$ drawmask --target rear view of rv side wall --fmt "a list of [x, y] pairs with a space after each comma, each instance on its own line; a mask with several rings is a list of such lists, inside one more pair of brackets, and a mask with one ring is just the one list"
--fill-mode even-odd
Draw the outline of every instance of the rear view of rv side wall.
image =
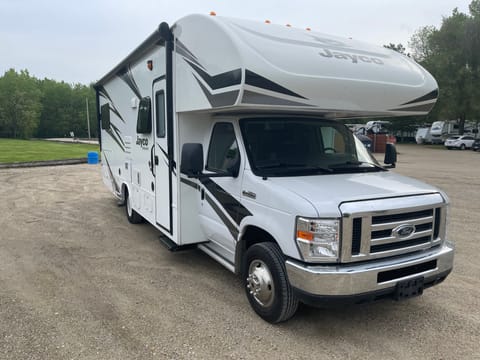
[[448, 199], [443, 192], [426, 184], [391, 173], [382, 167], [344, 125], [334, 120], [347, 118], [425, 115], [431, 110], [439, 96], [435, 78], [410, 59], [393, 51], [356, 41], [304, 30], [243, 20], [190, 14], [169, 27], [165, 22], [131, 54], [96, 84], [102, 158], [102, 173], [105, 184], [125, 206], [127, 219], [134, 224], [146, 220], [161, 232], [163, 241], [171, 250], [194, 245], [235, 273], [241, 274], [248, 300], [259, 316], [273, 324], [292, 317], [300, 301], [308, 303], [370, 300], [386, 296], [402, 299], [422, 294], [423, 289], [442, 281], [452, 269], [453, 248], [446, 236], [446, 218]]

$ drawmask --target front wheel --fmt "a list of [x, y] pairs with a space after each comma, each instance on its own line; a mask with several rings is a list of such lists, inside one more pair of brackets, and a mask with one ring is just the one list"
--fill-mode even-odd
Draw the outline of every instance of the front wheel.
[[288, 320], [294, 315], [298, 307], [298, 300], [295, 296], [287, 277], [284, 257], [279, 247], [275, 243], [265, 242], [252, 245], [247, 251], [245, 257], [243, 276], [245, 283], [246, 294], [250, 304], [257, 314], [265, 320], [271, 323], [277, 323]]
[[461, 144], [460, 148], [461, 150], [465, 150], [466, 149], [466, 145], [465, 144]]
[[126, 213], [128, 221], [133, 224], [138, 224], [144, 221], [141, 215], [139, 215], [134, 209], [133, 210], [131, 196], [130, 198], [129, 194], [127, 190], [125, 193], [125, 201]]

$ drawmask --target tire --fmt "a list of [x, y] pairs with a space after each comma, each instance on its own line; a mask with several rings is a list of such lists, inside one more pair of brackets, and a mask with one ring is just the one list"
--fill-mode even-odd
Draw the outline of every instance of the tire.
[[143, 220], [142, 216], [137, 213], [132, 207], [132, 205], [128, 190], [125, 190], [125, 206], [127, 218], [130, 223], [134, 224], [138, 224], [143, 222]]
[[460, 149], [461, 150], [465, 150], [466, 148], [465, 144], [461, 144]]
[[278, 323], [290, 319], [295, 313], [298, 307], [298, 301], [288, 280], [286, 272], [284, 256], [276, 243], [266, 242], [251, 245], [244, 257], [243, 277], [247, 297], [251, 306], [258, 315], [266, 321], [270, 323]]
[[451, 147], [447, 147], [446, 146], [447, 150], [452, 150], [452, 148]]

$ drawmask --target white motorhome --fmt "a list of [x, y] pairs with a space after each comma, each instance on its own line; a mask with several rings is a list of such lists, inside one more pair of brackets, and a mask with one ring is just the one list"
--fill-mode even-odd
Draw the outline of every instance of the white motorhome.
[[427, 144], [432, 142], [430, 130], [432, 128], [428, 127], [421, 127], [417, 129], [415, 136], [415, 140], [417, 144]]
[[230, 270], [241, 275], [249, 302], [258, 315], [272, 323], [287, 320], [295, 313], [298, 303], [361, 302], [387, 297], [405, 299], [422, 293], [423, 289], [441, 282], [453, 268], [453, 245], [446, 237], [447, 196], [441, 191], [420, 181], [398, 175], [382, 167], [338, 119], [416, 115], [425, 115], [434, 105], [438, 94], [437, 83], [430, 74], [410, 59], [393, 51], [356, 41], [295, 28], [222, 17], [190, 15], [170, 26], [164, 23], [131, 54], [96, 84], [104, 183], [125, 206], [128, 220], [133, 223], [146, 220], [159, 230], [164, 243], [172, 250], [196, 246]]

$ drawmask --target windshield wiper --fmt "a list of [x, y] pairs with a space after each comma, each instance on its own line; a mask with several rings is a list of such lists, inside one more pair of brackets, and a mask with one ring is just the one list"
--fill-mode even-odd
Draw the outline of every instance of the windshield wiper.
[[347, 161], [347, 162], [328, 165], [331, 170], [358, 170], [356, 169], [363, 171], [387, 171], [386, 169], [379, 165], [373, 163], [357, 161]]
[[268, 170], [272, 171], [276, 174], [297, 173], [301, 172], [302, 173], [332, 173], [333, 170], [325, 167], [315, 166], [311, 166], [304, 164], [297, 164], [283, 163], [277, 162], [279, 163], [274, 163], [257, 166], [258, 170]]

